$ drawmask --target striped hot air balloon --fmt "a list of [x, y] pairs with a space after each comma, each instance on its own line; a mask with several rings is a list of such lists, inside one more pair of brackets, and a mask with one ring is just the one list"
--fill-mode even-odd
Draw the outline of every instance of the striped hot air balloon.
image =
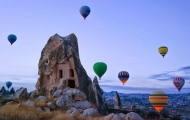
[[167, 53], [168, 52], [168, 48], [166, 46], [162, 46], [158, 48], [158, 52], [164, 57]]
[[118, 77], [123, 84], [124, 85], [126, 81], [127, 81], [129, 77], [129, 73], [126, 71], [121, 71], [120, 73], [119, 71]]
[[160, 113], [163, 108], [165, 107], [168, 102], [168, 97], [164, 92], [160, 91], [154, 91], [156, 92], [152, 92], [149, 97], [149, 100], [153, 107]]
[[180, 77], [176, 77], [175, 79], [174, 77], [173, 83], [178, 90], [180, 91], [184, 84], [185, 84], [185, 80], [184, 79]]

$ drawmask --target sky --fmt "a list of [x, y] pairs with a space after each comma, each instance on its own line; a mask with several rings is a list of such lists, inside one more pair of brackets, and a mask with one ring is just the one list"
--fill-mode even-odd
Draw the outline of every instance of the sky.
[[[81, 62], [89, 77], [93, 80], [95, 74], [93, 70], [93, 64], [97, 62], [105, 62], [108, 67], [106, 72], [103, 76], [99, 83], [101, 87], [105, 92], [116, 91], [120, 93], [150, 93], [154, 91], [160, 90], [168, 94], [173, 93], [189, 93], [190, 91], [190, 32], [190, 0], [184, 0], [125, 0], [121, 1], [111, 0], [98, 1], [88, 0], [73, 1], [59, 0], [46, 0], [42, 1], [36, 0], [10, 0], [8, 1], [4, 0], [0, 2], [0, 60], [0, 87], [5, 85], [6, 81], [12, 81], [14, 88], [26, 87], [28, 91], [34, 90], [38, 77], [38, 64], [42, 50], [49, 38], [56, 33], [63, 37], [73, 33], [77, 36], [79, 48], [79, 53]], [[185, 80], [185, 84], [180, 92], [173, 86], [173, 78], [182, 76]], [[80, 7], [84, 5], [90, 6], [91, 12], [85, 21], [79, 12]], [[119, 71], [126, 71], [131, 75], [124, 86], [118, 78]], [[158, 52], [159, 46], [167, 46], [169, 50], [164, 59]], [[6, 37], [10, 34], [15, 34], [18, 40], [11, 46]]]

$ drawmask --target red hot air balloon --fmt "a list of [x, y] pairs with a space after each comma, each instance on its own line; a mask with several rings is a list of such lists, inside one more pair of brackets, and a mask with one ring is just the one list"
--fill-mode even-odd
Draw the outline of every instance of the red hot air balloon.
[[184, 79], [180, 77], [176, 77], [175, 79], [174, 77], [173, 83], [176, 88], [180, 91], [184, 84], [185, 84], [185, 80]]

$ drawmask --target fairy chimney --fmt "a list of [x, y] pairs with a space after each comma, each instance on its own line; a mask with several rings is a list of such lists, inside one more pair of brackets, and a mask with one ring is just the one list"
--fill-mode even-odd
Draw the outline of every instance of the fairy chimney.
[[79, 55], [78, 52], [78, 46], [76, 36], [73, 34], [70, 35], [66, 37], [62, 37], [57, 34], [53, 35], [55, 36], [50, 37], [50, 38], [47, 43], [43, 49], [41, 53], [41, 57], [38, 65], [39, 69], [38, 73], [40, 77], [39, 78], [36, 85], [36, 89], [43, 88], [43, 87], [47, 90], [49, 90], [54, 87], [61, 87], [63, 81], [66, 81], [66, 86], [73, 88], [77, 87], [79, 86], [77, 74], [73, 58], [73, 52], [76, 52], [77, 55]]
[[77, 38], [73, 33], [65, 37], [59, 36], [61, 35], [55, 34], [54, 36], [50, 37], [47, 43], [43, 49], [41, 53], [41, 55], [38, 66], [39, 70], [38, 72], [39, 76], [38, 80], [36, 84], [36, 90], [38, 94], [45, 95], [51, 95], [55, 90], [60, 89], [64, 89], [65, 87], [76, 88], [80, 90], [86, 94], [87, 98], [87, 99], [94, 107], [95, 108], [100, 109], [99, 113], [102, 114], [107, 114], [107, 111], [101, 109], [103, 103], [102, 96], [102, 94], [96, 94], [101, 92], [103, 92], [98, 89], [95, 90], [92, 81], [87, 74], [80, 61], [79, 54], [79, 52]]

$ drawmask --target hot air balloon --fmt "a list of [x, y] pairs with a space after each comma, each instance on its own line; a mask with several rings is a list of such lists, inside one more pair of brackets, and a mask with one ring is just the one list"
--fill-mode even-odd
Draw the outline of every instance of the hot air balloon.
[[121, 71], [120, 73], [119, 71], [118, 77], [123, 84], [124, 85], [126, 81], [127, 81], [129, 77], [129, 73], [126, 71]]
[[91, 11], [89, 7], [87, 6], [82, 6], [80, 9], [80, 13], [83, 17], [85, 21], [85, 18], [89, 15]]
[[185, 84], [185, 80], [184, 79], [180, 77], [177, 77], [173, 79], [173, 83], [178, 90], [180, 91], [184, 84]]
[[107, 69], [107, 65], [103, 62], [98, 62], [94, 64], [93, 67], [94, 72], [98, 75], [98, 76], [100, 80], [102, 76], [103, 76]]
[[8, 81], [7, 80], [6, 85], [8, 89], [12, 86], [12, 82]]
[[153, 107], [160, 113], [163, 108], [165, 107], [168, 102], [168, 97], [164, 92], [160, 91], [154, 91], [156, 92], [152, 92], [149, 96], [149, 100]]
[[168, 52], [168, 48], [165, 46], [161, 46], [161, 48], [160, 46], [158, 50], [159, 52], [163, 57], [164, 59], [164, 57], [167, 53]]
[[12, 44], [11, 45], [17, 40], [17, 38], [14, 34], [10, 34], [8, 37], [8, 41]]

